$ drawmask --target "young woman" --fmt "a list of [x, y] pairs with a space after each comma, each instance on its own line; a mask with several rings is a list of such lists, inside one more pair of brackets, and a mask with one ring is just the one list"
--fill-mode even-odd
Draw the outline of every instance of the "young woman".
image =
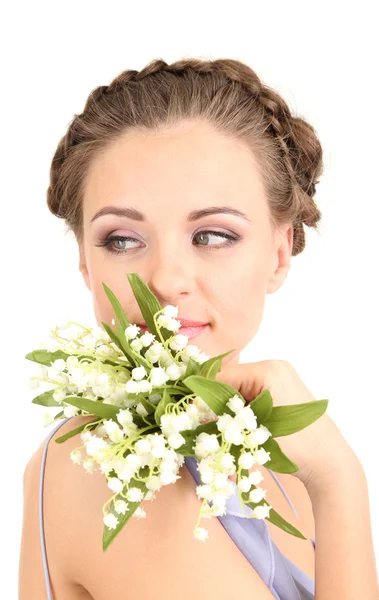
[[[144, 322], [125, 274], [137, 271], [163, 305], [177, 305], [184, 333], [209, 356], [235, 349], [225, 360], [217, 379], [235, 386], [249, 402], [264, 389], [270, 389], [275, 405], [315, 400], [290, 364], [275, 360], [239, 365], [239, 353], [253, 339], [261, 323], [266, 294], [274, 293], [285, 282], [291, 259], [305, 247], [304, 225], [315, 227], [322, 216], [313, 199], [322, 168], [322, 150], [312, 125], [291, 114], [286, 102], [247, 66], [237, 60], [183, 60], [170, 65], [156, 59], [140, 72], [131, 70], [121, 73], [110, 85], [97, 87], [90, 95], [82, 113], [75, 116], [53, 157], [47, 201], [50, 210], [65, 222], [78, 241], [80, 273], [92, 295], [97, 324], [113, 319], [112, 308], [102, 286], [103, 281], [118, 296], [132, 324]], [[289, 600], [308, 599], [327, 600], [378, 599], [378, 591], [369, 514], [367, 483], [361, 463], [327, 413], [306, 430], [281, 438], [281, 448], [300, 468], [294, 475], [275, 474], [261, 465], [269, 504], [308, 538], [304, 540], [288, 534], [265, 520], [245, 519], [237, 506], [225, 516], [208, 520], [209, 539], [204, 545], [192, 536], [200, 504], [196, 492], [196, 468], [187, 460], [175, 485], [166, 485], [148, 505], [147, 519], [131, 519], [106, 552], [102, 552], [102, 506], [110, 496], [105, 477], [96, 471], [89, 478], [83, 469], [74, 468], [69, 455], [78, 445], [77, 436], [60, 445], [53, 440], [89, 419], [78, 415], [63, 422], [47, 437], [29, 461], [24, 476], [24, 514], [19, 577], [20, 600], [51, 598], [58, 600], [168, 600], [249, 598]]]

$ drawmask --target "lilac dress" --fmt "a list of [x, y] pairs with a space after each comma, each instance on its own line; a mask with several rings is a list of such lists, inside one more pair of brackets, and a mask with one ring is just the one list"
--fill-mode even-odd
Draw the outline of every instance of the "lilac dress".
[[[236, 485], [236, 493], [227, 500], [227, 513], [223, 516], [217, 517], [229, 535], [242, 553], [258, 573], [276, 600], [314, 600], [314, 580], [303, 572], [282, 553], [271, 539], [266, 521], [253, 518], [246, 518], [241, 509]], [[39, 512], [40, 538], [47, 594], [48, 600], [53, 600], [49, 575], [44, 534], [43, 513], [43, 488], [46, 459], [49, 441], [58, 429], [70, 419], [64, 419], [49, 433], [44, 449], [41, 466], [39, 497]], [[200, 483], [196, 457], [186, 457], [184, 462], [197, 484]], [[298, 519], [297, 513], [281, 483], [273, 471], [269, 470], [269, 472], [277, 483]], [[251, 512], [250, 508], [244, 507], [247, 514]], [[314, 547], [316, 541], [311, 537]]]

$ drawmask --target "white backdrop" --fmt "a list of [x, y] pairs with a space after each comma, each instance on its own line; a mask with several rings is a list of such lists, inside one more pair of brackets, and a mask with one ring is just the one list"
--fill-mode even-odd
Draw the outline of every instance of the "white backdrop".
[[78, 255], [75, 238], [64, 235], [63, 223], [49, 213], [45, 200], [51, 157], [73, 114], [82, 111], [86, 97], [94, 87], [108, 82], [123, 69], [140, 69], [150, 60], [161, 57], [169, 63], [183, 57], [236, 58], [249, 64], [266, 83], [281, 92], [293, 109], [314, 125], [325, 150], [325, 172], [315, 198], [323, 214], [320, 234], [307, 230], [307, 247], [301, 255], [293, 258], [287, 281], [277, 293], [268, 296], [263, 321], [258, 334], [241, 355], [241, 363], [275, 357], [290, 360], [317, 399], [329, 398], [329, 412], [363, 464], [368, 481], [375, 548], [379, 551], [379, 494], [376, 451], [378, 387], [377, 383], [378, 335], [378, 186], [376, 180], [378, 170], [377, 67], [374, 58], [379, 49], [374, 41], [374, 2], [329, 3], [311, 2], [241, 2], [144, 2], [138, 9], [127, 2], [67, 1], [63, 2], [9, 2], [3, 9], [1, 101], [3, 150], [1, 251], [3, 332], [2, 355], [2, 456], [6, 458], [1, 497], [3, 547], [7, 546], [7, 568], [2, 575], [2, 588], [8, 590], [7, 599], [16, 598], [22, 515], [22, 481], [25, 464], [51, 428], [41, 427], [42, 408], [30, 403], [36, 392], [29, 391], [29, 378], [38, 366], [24, 359], [26, 353], [38, 347], [40, 339], [63, 317], [95, 325], [91, 297], [78, 270]]

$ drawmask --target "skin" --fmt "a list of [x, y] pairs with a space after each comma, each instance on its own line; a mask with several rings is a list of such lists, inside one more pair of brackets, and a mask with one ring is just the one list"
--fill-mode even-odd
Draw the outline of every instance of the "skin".
[[[279, 289], [288, 273], [293, 233], [291, 224], [274, 231], [269, 221], [269, 210], [257, 163], [251, 150], [201, 124], [191, 122], [157, 134], [129, 133], [92, 162], [86, 182], [83, 205], [84, 240], [80, 247], [80, 270], [92, 294], [97, 323], [111, 322], [114, 313], [102, 286], [104, 281], [117, 296], [132, 323], [143, 320], [125, 274], [136, 271], [150, 287], [162, 305], [176, 304], [182, 317], [210, 321], [210, 327], [193, 340], [208, 355], [220, 354], [234, 348], [216, 379], [234, 385], [247, 399], [268, 388], [276, 405], [306, 402], [314, 399], [290, 364], [281, 360], [238, 365], [239, 353], [255, 336], [262, 318], [265, 296]], [[99, 543], [104, 531], [99, 509], [109, 498], [109, 489], [99, 471], [90, 477], [80, 469], [73, 469], [67, 454], [78, 446], [77, 438], [69, 438], [62, 447], [51, 440], [45, 486], [45, 524], [50, 569], [55, 591], [62, 600], [125, 598], [125, 589], [131, 599], [168, 598], [166, 580], [171, 598], [194, 598], [201, 588], [204, 597], [246, 597], [273, 598], [272, 594], [236, 547], [216, 518], [206, 523], [211, 538], [204, 545], [195, 540], [191, 530], [197, 519], [200, 501], [196, 496], [194, 479], [184, 467], [176, 484], [165, 486], [148, 506], [149, 518], [130, 522], [105, 555]], [[281, 551], [310, 576], [316, 571], [317, 600], [365, 598], [378, 599], [368, 504], [367, 486], [358, 460], [329, 417], [325, 415], [305, 430], [281, 438], [282, 449], [301, 466], [297, 479], [282, 473], [280, 479], [297, 509], [301, 520], [296, 521], [283, 495], [269, 477], [264, 477], [269, 500], [279, 513], [307, 536], [314, 535], [313, 512], [316, 518], [316, 554], [308, 541], [301, 540], [268, 523], [270, 536]], [[27, 465], [24, 477], [24, 513], [19, 582], [19, 599], [41, 598], [46, 592], [40, 556], [35, 550], [39, 543], [38, 515], [38, 493], [44, 441]], [[195, 234], [208, 228], [240, 235], [242, 241], [221, 250], [196, 245]], [[251, 223], [230, 215], [207, 216], [193, 224], [186, 221], [188, 211], [207, 207], [226, 205], [245, 212]], [[148, 217], [145, 223], [108, 215], [89, 224], [97, 211], [110, 204], [118, 207], [135, 206]], [[125, 245], [135, 249], [118, 257], [95, 245], [111, 233], [136, 237], [139, 241]], [[55, 438], [92, 418], [78, 415], [62, 426]], [[226, 242], [212, 236], [203, 243], [214, 245]], [[352, 480], [360, 494], [345, 493]], [[351, 514], [359, 514], [359, 519], [351, 520]], [[149, 577], [145, 576], [146, 563], [149, 567]], [[113, 245], [125, 249], [124, 242]], [[315, 470], [310, 478], [309, 464]]]
[[[87, 287], [92, 293], [95, 316], [99, 327], [103, 321], [109, 324], [114, 316], [112, 307], [102, 287], [102, 281], [115, 293], [132, 323], [138, 323], [144, 320], [126, 277], [126, 273], [137, 272], [148, 285], [163, 306], [172, 304], [179, 307], [179, 317], [210, 323], [209, 327], [190, 341], [210, 356], [234, 349], [233, 353], [224, 359], [223, 364], [238, 364], [240, 352], [256, 334], [262, 319], [266, 294], [273, 293], [281, 287], [289, 270], [293, 239], [292, 223], [274, 230], [269, 219], [269, 208], [258, 165], [252, 151], [240, 142], [216, 132], [208, 123], [188, 121], [159, 133], [129, 132], [92, 161], [84, 187], [83, 210], [83, 243], [79, 244], [80, 260], [79, 267]], [[205, 216], [195, 222], [188, 222], [187, 213], [210, 206], [228, 206], [246, 213], [249, 222], [236, 215], [222, 214]], [[111, 214], [100, 217], [91, 224], [91, 219], [102, 208], [111, 205], [121, 208], [134, 207], [146, 216], [146, 223]], [[95, 244], [111, 235], [137, 237], [137, 241], [112, 241], [111, 248], [127, 251], [118, 256]], [[200, 232], [208, 229], [242, 238], [230, 247], [225, 246], [226, 240], [215, 235], [199, 236]]]

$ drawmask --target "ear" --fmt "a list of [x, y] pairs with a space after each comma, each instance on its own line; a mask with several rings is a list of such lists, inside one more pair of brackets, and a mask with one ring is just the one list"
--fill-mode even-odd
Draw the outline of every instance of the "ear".
[[293, 245], [293, 224], [287, 225], [275, 231], [273, 245], [273, 267], [267, 285], [267, 294], [273, 293], [279, 289], [284, 282], [289, 271]]
[[91, 287], [88, 269], [86, 263], [85, 254], [84, 249], [82, 245], [79, 245], [79, 269], [83, 276], [86, 285], [90, 292], [91, 291]]

